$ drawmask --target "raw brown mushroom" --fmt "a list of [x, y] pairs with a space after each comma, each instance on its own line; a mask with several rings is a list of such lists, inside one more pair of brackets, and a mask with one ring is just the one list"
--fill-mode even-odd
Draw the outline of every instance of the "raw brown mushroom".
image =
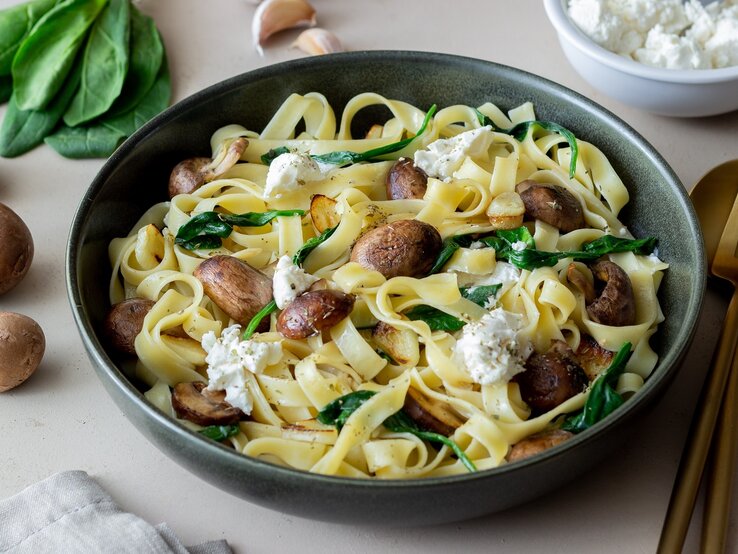
[[173, 407], [179, 419], [185, 419], [204, 426], [217, 425], [232, 425], [247, 417], [241, 410], [232, 406], [225, 401], [225, 391], [208, 391], [204, 383], [196, 382], [194, 383], [178, 383], [173, 389], [171, 398]]
[[154, 305], [153, 301], [142, 298], [130, 298], [114, 305], [110, 309], [103, 323], [103, 331], [111, 346], [116, 350], [124, 354], [135, 355], [135, 339], [142, 330], [145, 317]]
[[590, 267], [595, 283], [590, 282], [584, 274], [571, 263], [567, 270], [567, 279], [584, 294], [586, 309], [591, 320], [604, 325], [617, 326], [634, 325], [636, 316], [635, 305], [635, 299], [630, 279], [625, 271], [616, 264], [606, 260], [601, 260]]
[[532, 456], [538, 454], [563, 442], [574, 436], [573, 433], [559, 429], [549, 429], [525, 438], [512, 446], [506, 458], [508, 462], [518, 461]]
[[516, 184], [516, 190], [525, 204], [525, 212], [531, 218], [540, 220], [553, 226], [565, 233], [584, 227], [584, 220], [582, 206], [575, 196], [565, 188], [558, 185], [546, 183], [540, 183], [530, 180], [526, 180]]
[[365, 233], [356, 241], [351, 253], [351, 261], [358, 263], [366, 269], [378, 271], [388, 279], [399, 276], [420, 277], [427, 275], [442, 247], [442, 238], [434, 226], [417, 220], [401, 220], [380, 226]]
[[407, 391], [403, 409], [407, 415], [417, 423], [421, 428], [447, 436], [451, 436], [464, 422], [449, 406], [432, 398], [426, 396], [421, 392], [411, 387]]
[[21, 384], [29, 378], [37, 368], [43, 357], [45, 349], [45, 338], [41, 327], [32, 319], [24, 315], [11, 312], [0, 312], [0, 393], [7, 391]]
[[[203, 261], [192, 274], [203, 284], [204, 291], [209, 298], [230, 317], [241, 324], [246, 324], [267, 304], [272, 300], [272, 281], [265, 275], [245, 262], [231, 256], [217, 255]], [[268, 319], [264, 319], [259, 330], [263, 330], [268, 324]]]
[[353, 295], [346, 294], [341, 291], [328, 289], [305, 292], [296, 298], [281, 312], [277, 320], [277, 331], [287, 338], [294, 339], [303, 339], [331, 328], [350, 314], [355, 300]]
[[415, 166], [413, 160], [408, 158], [400, 158], [393, 165], [388, 174], [386, 180], [386, 190], [387, 198], [391, 200], [404, 199], [422, 199], [426, 193], [428, 176], [422, 169]]
[[214, 159], [203, 157], [195, 157], [184, 160], [174, 167], [170, 175], [168, 189], [170, 199], [179, 194], [190, 194], [206, 183], [211, 181], [224, 173], [236, 164], [248, 145], [248, 140], [243, 137], [239, 137], [230, 144], [223, 159], [216, 165]]
[[519, 384], [521, 396], [531, 409], [534, 415], [538, 415], [549, 411], [584, 390], [589, 382], [585, 373], [578, 363], [572, 351], [564, 341], [552, 341], [551, 348], [545, 353], [534, 353], [525, 363], [525, 371], [516, 375], [513, 380]]
[[8, 207], [0, 202], [0, 296], [13, 288], [24, 278], [30, 267], [34, 252], [34, 246], [31, 234], [28, 228], [20, 217]]

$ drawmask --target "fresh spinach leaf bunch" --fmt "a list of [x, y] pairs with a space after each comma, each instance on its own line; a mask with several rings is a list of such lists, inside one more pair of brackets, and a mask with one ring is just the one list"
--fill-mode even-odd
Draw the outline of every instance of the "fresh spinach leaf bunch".
[[582, 410], [577, 414], [567, 417], [561, 428], [572, 433], [579, 433], [587, 429], [610, 414], [624, 402], [623, 398], [615, 389], [619, 377], [623, 372], [631, 353], [631, 342], [626, 342], [622, 346], [607, 369], [598, 377], [592, 386], [588, 397]]
[[[451, 439], [441, 434], [421, 429], [404, 411], [400, 410], [386, 419], [383, 424], [390, 432], [401, 433], [409, 433], [423, 440], [448, 446], [462, 463], [471, 473], [478, 469], [460, 447]], [[318, 413], [317, 420], [325, 425], [335, 425], [339, 432], [350, 416], [370, 398], [375, 395], [375, 391], [359, 390], [340, 397], [327, 405]]]
[[143, 14], [128, 0], [34, 0], [0, 11], [0, 101], [8, 100], [8, 107], [0, 129], [0, 156], [13, 157], [23, 154], [44, 141], [63, 156], [73, 158], [107, 157], [140, 126], [168, 106], [171, 95], [171, 83], [162, 39], [152, 19]]
[[[318, 246], [330, 238], [337, 228], [337, 226], [324, 230], [320, 235], [308, 239], [298, 250], [293, 256], [292, 260], [294, 264], [301, 267], [308, 255]], [[278, 309], [276, 303], [273, 298], [267, 305], [254, 315], [244, 331], [242, 335], [242, 340], [248, 340], [254, 333], [263, 319]], [[296, 212], [301, 210], [292, 210]]]
[[[341, 151], [332, 152], [320, 155], [311, 155], [311, 158], [321, 163], [341, 167], [365, 161], [371, 161], [382, 156], [396, 152], [404, 148], [425, 132], [426, 128], [436, 111], [438, 107], [434, 104], [427, 112], [419, 130], [414, 136], [380, 147], [363, 152]], [[266, 165], [270, 165], [275, 158], [290, 151], [287, 147], [281, 147], [270, 150], [261, 157], [262, 162]]]
[[279, 216], [305, 215], [303, 210], [295, 209], [293, 210], [275, 210], [264, 212], [248, 212], [241, 214], [225, 214], [213, 211], [203, 212], [193, 217], [185, 224], [180, 227], [175, 238], [175, 243], [189, 250], [219, 248], [222, 244], [222, 239], [230, 236], [234, 226], [247, 227], [245, 226], [258, 227], [265, 225]]
[[509, 135], [522, 142], [530, 131], [534, 131], [536, 127], [561, 135], [567, 142], [571, 149], [571, 157], [569, 171], [569, 177], [573, 178], [576, 171], [576, 165], [579, 151], [577, 141], [575, 136], [572, 132], [560, 125], [554, 122], [534, 120], [519, 123], [508, 129], [501, 128], [494, 123], [490, 118], [479, 111], [475, 110], [479, 123], [484, 126], [491, 126], [494, 131], [501, 132]]

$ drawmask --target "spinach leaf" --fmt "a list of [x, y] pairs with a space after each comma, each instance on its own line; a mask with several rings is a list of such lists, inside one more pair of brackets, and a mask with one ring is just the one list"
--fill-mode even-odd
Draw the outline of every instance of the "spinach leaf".
[[[427, 323], [432, 331], [439, 331], [454, 332], [459, 330], [465, 326], [466, 322], [436, 308], [426, 305], [419, 305], [414, 307], [404, 314], [411, 320], [421, 320]], [[463, 287], [459, 289], [462, 296], [484, 308], [490, 297], [495, 295], [503, 285], [499, 284], [484, 285], [469, 287]]]
[[16, 101], [21, 110], [37, 110], [45, 108], [61, 88], [71, 68], [77, 53], [87, 35], [88, 29], [108, 0], [66, 0], [53, 8], [40, 19], [20, 46], [13, 60], [12, 71]]
[[414, 307], [403, 315], [414, 321], [418, 320], [423, 321], [430, 327], [431, 331], [439, 331], [454, 332], [463, 328], [467, 323], [439, 309], [426, 305], [422, 304]]
[[198, 432], [206, 437], [219, 442], [236, 435], [240, 432], [240, 427], [236, 424], [232, 425], [212, 425], [199, 430]]
[[[463, 451], [453, 440], [440, 434], [421, 429], [404, 411], [400, 410], [386, 419], [383, 424], [390, 432], [401, 433], [409, 433], [421, 439], [429, 442], [443, 444], [449, 447], [468, 470], [472, 472], [476, 471], [476, 467]], [[327, 405], [318, 413], [317, 420], [325, 425], [335, 425], [339, 432], [350, 416], [367, 400], [376, 394], [375, 391], [359, 390], [340, 397]]]
[[163, 62], [164, 56], [163, 42], [152, 18], [141, 13], [135, 6], [131, 6], [130, 21], [130, 44], [128, 69], [120, 96], [116, 99], [107, 114], [112, 115], [117, 115], [127, 112], [137, 105], [152, 87]]
[[330, 238], [337, 228], [337, 227], [328, 228], [319, 235], [310, 239], [303, 244], [293, 256], [293, 263], [298, 266], [302, 266], [302, 265], [310, 253], [318, 246]]
[[619, 377], [623, 372], [631, 353], [631, 343], [626, 342], [620, 349], [609, 366], [596, 380], [592, 386], [588, 397], [583, 408], [578, 414], [567, 417], [561, 428], [572, 433], [578, 433], [587, 429], [610, 414], [624, 402], [623, 398], [615, 389]]
[[333, 401], [324, 407], [318, 414], [316, 418], [318, 422], [328, 425], [335, 425], [339, 432], [347, 420], [364, 402], [376, 394], [374, 391], [364, 390], [359, 390], [345, 395]]
[[439, 272], [457, 250], [461, 247], [469, 247], [475, 239], [473, 234], [451, 236], [443, 240], [442, 248], [433, 265], [430, 271], [430, 275]]
[[0, 76], [10, 75], [13, 58], [21, 44], [39, 19], [61, 1], [59, 0], [35, 0], [5, 9], [0, 12]]
[[79, 84], [81, 69], [80, 64], [76, 64], [72, 71], [68, 76], [62, 88], [45, 110], [21, 110], [16, 103], [14, 93], [11, 97], [0, 131], [0, 156], [11, 158], [18, 156], [30, 150], [42, 142], [46, 136], [54, 130], [68, 106], [75, 91]]
[[275, 300], [273, 299], [253, 317], [242, 334], [242, 340], [246, 340], [250, 339], [263, 319], [278, 309]]
[[[426, 128], [436, 111], [437, 107], [434, 103], [428, 111], [421, 126], [415, 135], [399, 141], [361, 153], [349, 151], [339, 151], [318, 155], [311, 155], [312, 158], [319, 162], [326, 164], [330, 164], [340, 167], [374, 159], [378, 157], [396, 152], [404, 148], [425, 132]], [[280, 147], [269, 151], [261, 157], [263, 163], [269, 165], [276, 157], [290, 151], [285, 147]]]
[[554, 122], [536, 120], [521, 122], [509, 129], [505, 129], [497, 126], [489, 117], [483, 114], [479, 110], [475, 110], [478, 119], [481, 125], [486, 126], [491, 126], [495, 131], [504, 133], [514, 137], [517, 141], [523, 141], [529, 131], [538, 127], [560, 135], [566, 140], [571, 149], [571, 156], [569, 172], [569, 177], [573, 179], [576, 169], [576, 164], [579, 152], [576, 137], [572, 132], [560, 125]]
[[605, 235], [595, 240], [582, 245], [582, 252], [587, 254], [593, 256], [593, 259], [609, 253], [630, 252], [641, 255], [647, 255], [653, 252], [656, 246], [657, 240], [654, 236], [642, 239], [628, 239], [612, 236], [614, 235]]
[[383, 424], [386, 428], [393, 432], [400, 433], [405, 432], [432, 443], [439, 443], [448, 446], [467, 469], [468, 471], [473, 472], [477, 471], [477, 468], [455, 441], [445, 436], [438, 433], [422, 430], [404, 411], [399, 411], [385, 420]]
[[203, 212], [193, 217], [185, 224], [180, 227], [175, 239], [175, 243], [189, 250], [204, 248], [210, 249], [220, 247], [222, 243], [221, 239], [230, 236], [234, 226], [254, 226], [259, 227], [265, 225], [278, 216], [285, 216], [304, 215], [304, 210], [276, 210], [261, 213], [257, 212], [249, 212], [241, 214], [224, 214], [213, 211]]
[[81, 84], [63, 119], [66, 125], [73, 127], [97, 117], [107, 111], [121, 92], [128, 68], [128, 56], [130, 29], [130, 7], [129, 0], [109, 0], [109, 4], [103, 9], [93, 25], [84, 52]]
[[128, 112], [117, 116], [103, 117], [92, 125], [73, 128], [65, 126], [45, 139], [46, 143], [63, 156], [70, 158], [83, 158], [108, 157], [129, 136], [147, 121], [167, 107], [171, 93], [171, 84], [167, 66], [164, 62], [154, 85], [138, 105]]
[[0, 104], [7, 102], [10, 98], [12, 94], [12, 77], [8, 76], [0, 76]]

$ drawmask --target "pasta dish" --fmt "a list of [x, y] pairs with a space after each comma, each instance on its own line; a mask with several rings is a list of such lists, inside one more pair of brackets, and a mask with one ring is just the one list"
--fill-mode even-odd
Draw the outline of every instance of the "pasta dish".
[[[505, 113], [494, 104], [418, 107], [369, 92], [349, 100], [339, 118], [322, 94], [289, 95], [260, 133], [235, 124], [218, 129], [211, 138], [212, 157], [186, 159], [173, 169], [169, 185], [170, 199], [149, 208], [127, 237], [114, 239], [108, 248], [113, 269], [105, 331], [114, 349], [136, 358], [136, 376], [148, 385], [147, 400], [183, 424], [243, 454], [304, 471], [348, 477], [398, 479], [444, 476], [492, 468], [542, 452], [599, 422], [641, 387], [658, 362], [649, 340], [663, 319], [656, 293], [667, 265], [658, 258], [655, 237], [634, 237], [617, 216], [629, 199], [628, 191], [601, 150], [556, 123], [538, 120], [530, 102]], [[385, 106], [390, 118], [358, 133], [361, 109]]]

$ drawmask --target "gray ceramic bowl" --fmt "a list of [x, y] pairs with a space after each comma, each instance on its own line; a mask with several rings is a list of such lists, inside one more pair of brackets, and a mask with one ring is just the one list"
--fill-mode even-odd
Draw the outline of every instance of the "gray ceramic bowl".
[[[575, 92], [531, 74], [484, 61], [429, 53], [376, 51], [315, 57], [266, 67], [226, 80], [178, 103], [145, 125], [110, 158], [93, 182], [79, 207], [72, 228], [67, 255], [68, 291], [74, 315], [93, 366], [111, 396], [132, 423], [161, 450], [189, 470], [223, 490], [269, 508], [313, 519], [398, 525], [432, 524], [469, 518], [523, 503], [558, 487], [597, 463], [621, 444], [646, 411], [663, 394], [691, 340], [703, 296], [705, 281], [704, 251], [697, 219], [681, 183], [657, 152], [620, 119]], [[396, 482], [326, 477], [288, 469], [246, 457], [190, 431], [158, 411], [144, 399], [138, 384], [128, 378], [124, 366], [104, 345], [100, 335], [101, 322], [109, 306], [106, 289], [110, 274], [106, 250], [111, 238], [125, 235], [147, 207], [166, 198], [167, 177], [173, 165], [187, 156], [208, 155], [210, 134], [224, 124], [240, 123], [252, 129], [261, 129], [290, 92], [322, 91], [339, 113], [345, 102], [358, 92], [373, 91], [423, 107], [460, 103], [479, 105], [489, 100], [506, 109], [532, 100], [539, 118], [556, 121], [603, 150], [630, 189], [632, 198], [623, 217], [637, 236], [658, 236], [660, 256], [670, 264], [659, 295], [666, 320], [652, 341], [660, 356], [659, 364], [643, 389], [610, 417], [567, 442], [531, 459], [488, 471], [452, 477]]]

